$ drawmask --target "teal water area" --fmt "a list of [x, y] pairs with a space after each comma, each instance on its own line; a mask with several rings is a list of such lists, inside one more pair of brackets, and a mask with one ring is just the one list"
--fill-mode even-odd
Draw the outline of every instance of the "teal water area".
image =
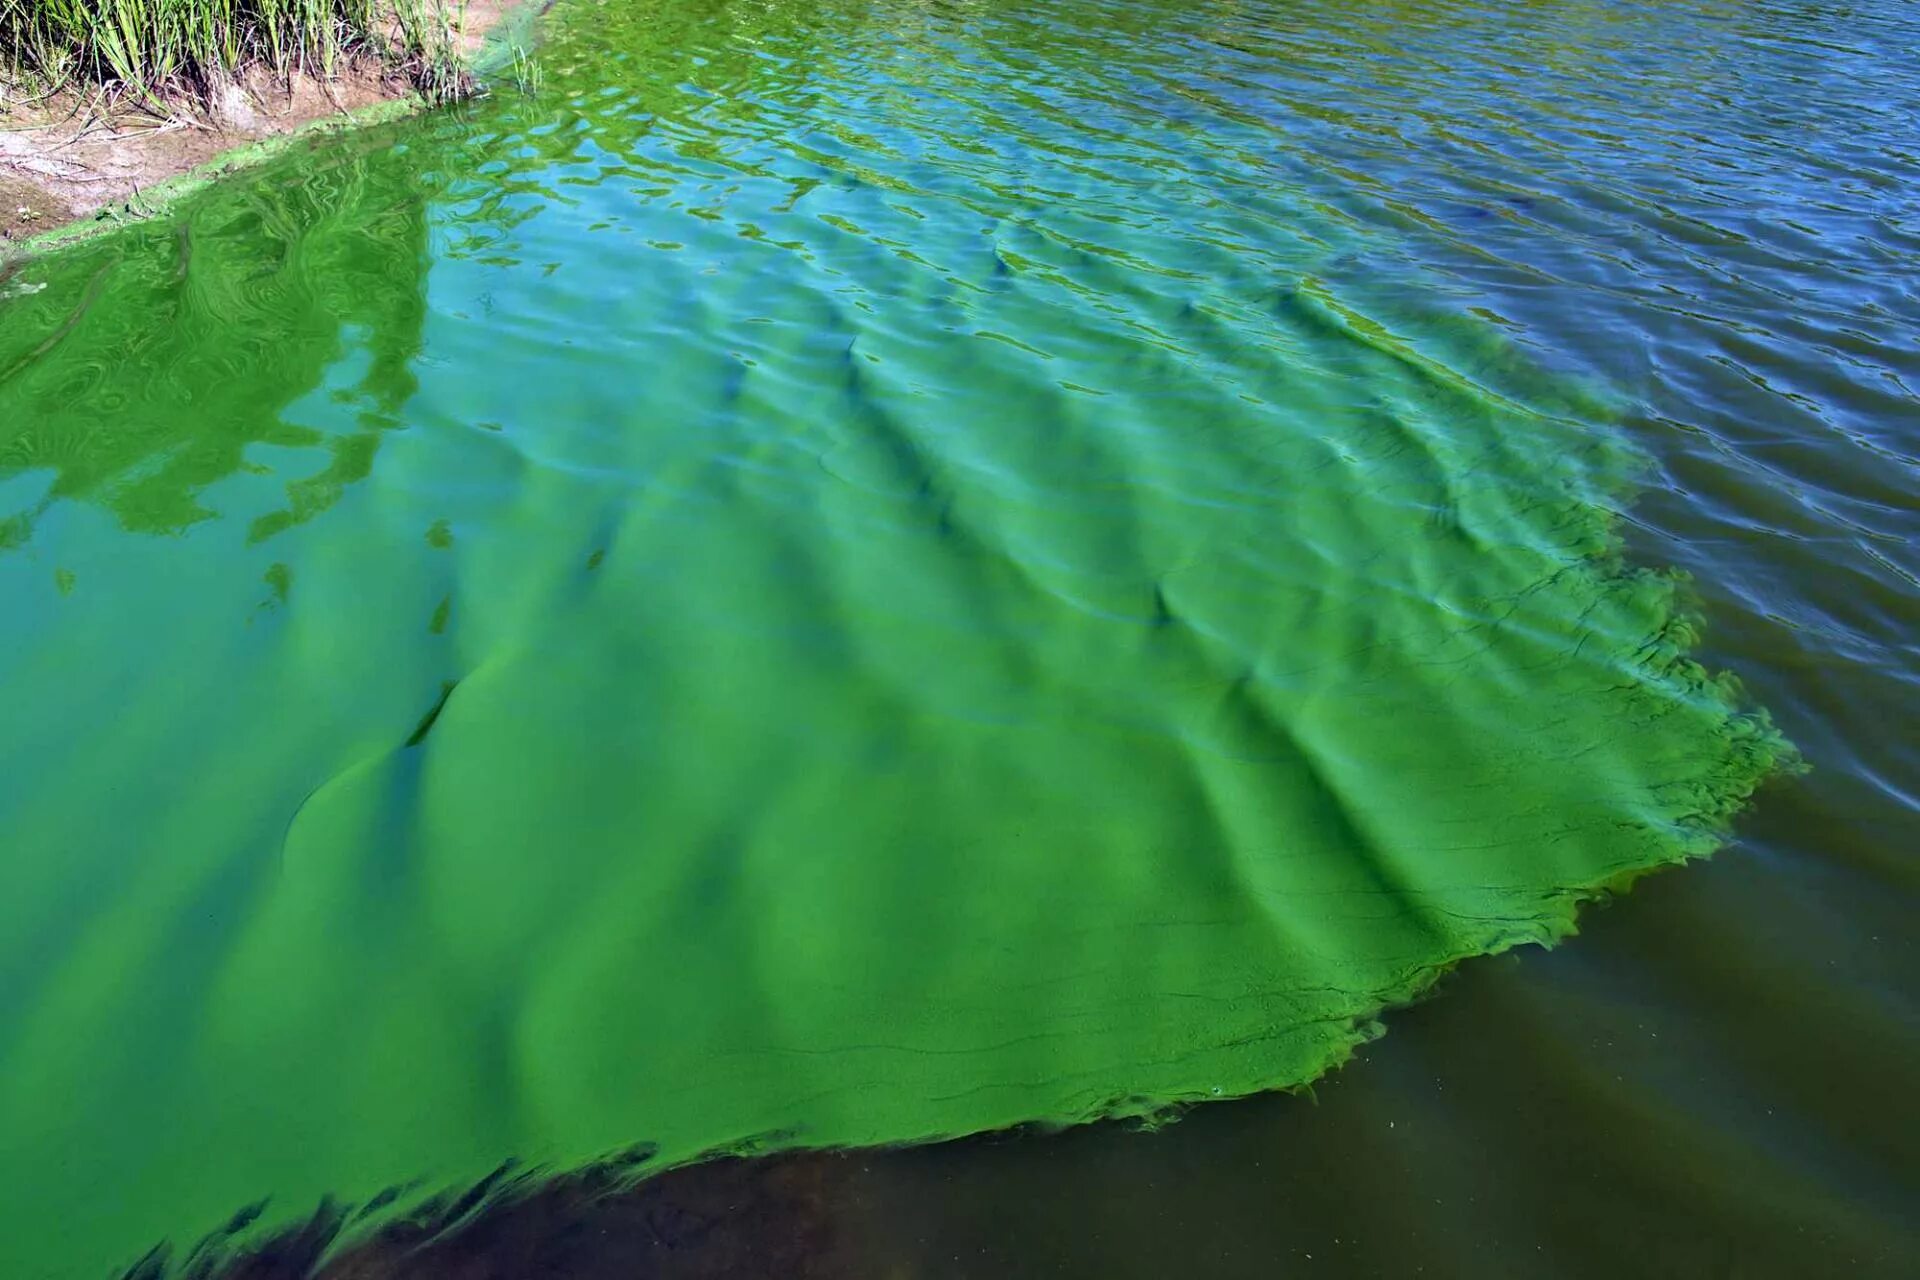
[[[168, 1272], [342, 1204], [357, 1238], [511, 1160], [558, 1171], [624, 1155], [643, 1174], [727, 1150], [888, 1145], [1171, 1110], [1315, 1081], [1460, 960], [1565, 936], [1580, 902], [1720, 845], [1756, 786], [1795, 832], [1775, 874], [1878, 883], [1868, 914], [1911, 894], [1909, 755], [1885, 716], [1912, 708], [1914, 232], [1895, 10], [1842, 67], [1825, 11], [1613, 6], [1289, 8], [1256, 5], [578, 4], [551, 14], [534, 82], [461, 108], [315, 145], [138, 225], [9, 271], [0, 301], [0, 825], [9, 890], [0, 904], [0, 1215], [12, 1274], [94, 1277], [146, 1257]], [[1041, 1163], [1069, 1189], [1020, 1202], [1070, 1213], [1115, 1129], [1044, 1144], [948, 1146], [898, 1157], [868, 1258], [909, 1259]], [[1897, 1100], [1869, 1176], [1796, 1168], [1807, 1208], [1871, 1267], [1905, 1255]], [[1538, 1024], [1474, 991], [1582, 980], [1582, 945], [1460, 982], [1489, 1039], [1450, 1069], [1496, 1081], [1541, 1058]], [[1137, 1146], [1247, 1186], [1246, 1142], [1304, 1103], [1213, 1104]], [[1912, 1045], [1898, 931], [1823, 1002], [1876, 1029], [1873, 1082]], [[1753, 887], [1676, 924], [1679, 972], [1769, 905]], [[1752, 885], [1755, 846], [1634, 890], [1607, 921], [1671, 882]], [[997, 1273], [1103, 1265], [1014, 1232]], [[927, 1172], [969, 1188], [946, 1223], [909, 1191]], [[1219, 1274], [1291, 1248], [1243, 1227]], [[1706, 1178], [1742, 1162], [1734, 1144], [1678, 1161]], [[1359, 1177], [1360, 1202], [1405, 1205], [1405, 1185]], [[1638, 974], [1619, 959], [1590, 980], [1624, 1000]], [[1391, 1034], [1329, 1091], [1399, 1051]]]

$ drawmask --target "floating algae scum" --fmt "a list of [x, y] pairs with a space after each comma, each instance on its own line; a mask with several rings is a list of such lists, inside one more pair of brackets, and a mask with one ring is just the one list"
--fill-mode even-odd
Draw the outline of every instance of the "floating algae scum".
[[1602, 387], [1576, 381], [1424, 287], [1414, 230], [1351, 217], [1334, 176], [1286, 159], [1283, 107], [1247, 75], [1215, 86], [1159, 73], [1167, 42], [1216, 32], [1235, 11], [1134, 5], [985, 9], [961, 26], [908, 4], [562, 5], [547, 34], [540, 89], [372, 130], [197, 193], [170, 215], [30, 263], [0, 309], [0, 655], [8, 707], [0, 758], [0, 1228], [10, 1275], [90, 1277], [236, 1224], [239, 1238], [299, 1220], [323, 1200], [377, 1204], [361, 1227], [513, 1159], [564, 1168], [648, 1143], [655, 1167], [738, 1146], [878, 1144], [1164, 1108], [1310, 1081], [1460, 958], [1564, 936], [1583, 897], [1715, 846], [1733, 809], [1789, 751], [1728, 686], [1695, 666], [1675, 582], [1620, 561], [1612, 524], [1635, 473]]

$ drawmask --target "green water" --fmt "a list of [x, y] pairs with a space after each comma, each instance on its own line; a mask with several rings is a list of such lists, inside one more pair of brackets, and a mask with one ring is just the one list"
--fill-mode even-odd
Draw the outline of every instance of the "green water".
[[28, 264], [0, 299], [0, 817], [8, 892], [0, 901], [0, 1226], [15, 1275], [98, 1276], [170, 1241], [176, 1256], [264, 1200], [240, 1235], [383, 1195], [362, 1225], [513, 1159], [559, 1169], [645, 1147], [655, 1168], [726, 1148], [883, 1144], [1161, 1109], [1309, 1082], [1459, 959], [1563, 936], [1584, 897], [1716, 846], [1739, 803], [1791, 753], [1731, 683], [1696, 666], [1684, 585], [1622, 556], [1618, 517], [1645, 471], [1619, 391], [1463, 302], [1423, 267], [1419, 222], [1348, 215], [1339, 171], [1302, 167], [1280, 146], [1282, 103], [1253, 79], [1191, 83], [1165, 73], [1164, 31], [1200, 39], [1213, 11], [1087, 5], [998, 14], [989, 39], [916, 5], [675, 3], [566, 4], [547, 28], [539, 88], [322, 145], [205, 192], [173, 214]]

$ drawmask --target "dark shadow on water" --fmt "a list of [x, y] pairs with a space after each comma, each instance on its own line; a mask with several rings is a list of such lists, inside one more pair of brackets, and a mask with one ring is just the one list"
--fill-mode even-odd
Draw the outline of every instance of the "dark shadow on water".
[[328, 1257], [354, 1215], [326, 1205], [304, 1224], [221, 1264], [202, 1256], [169, 1273], [160, 1255], [128, 1273], [126, 1280], [175, 1274], [195, 1280], [397, 1280], [418, 1276], [458, 1278], [559, 1276], [589, 1278], [664, 1275], [687, 1277], [828, 1277], [863, 1273], [859, 1261], [847, 1254], [837, 1212], [854, 1189], [849, 1178], [858, 1166], [851, 1156], [813, 1154], [722, 1158], [631, 1185], [631, 1168], [623, 1161], [550, 1180], [536, 1180], [505, 1168], [464, 1194], [428, 1207], [384, 1229], [371, 1240]]

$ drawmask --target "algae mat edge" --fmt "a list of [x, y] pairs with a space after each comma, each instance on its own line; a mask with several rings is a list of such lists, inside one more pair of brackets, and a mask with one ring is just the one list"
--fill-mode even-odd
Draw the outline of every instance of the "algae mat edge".
[[[92, 1275], [167, 1238], [183, 1246], [269, 1196], [259, 1231], [397, 1186], [468, 1183], [509, 1157], [564, 1168], [646, 1141], [666, 1164], [741, 1143], [840, 1145], [913, 1141], [1036, 1120], [1066, 1122], [1305, 1082], [1343, 1056], [1378, 1014], [1460, 958], [1563, 935], [1582, 895], [1713, 846], [1732, 810], [1787, 749], [1692, 661], [1676, 583], [1620, 564], [1611, 523], [1636, 466], [1601, 399], [1424, 294], [1403, 240], [1333, 217], [1308, 188], [1276, 190], [1253, 150], [1277, 125], [1241, 109], [1141, 115], [1123, 153], [1097, 119], [1139, 98], [1140, 59], [1109, 47], [1022, 117], [929, 164], [917, 145], [973, 127], [955, 106], [1002, 74], [929, 37], [910, 81], [826, 10], [770, 9], [750, 32], [692, 5], [682, 27], [559, 31], [544, 94], [355, 138], [302, 171], [282, 165], [191, 199], [173, 217], [46, 261], [6, 313], [0, 404], [2, 670], [13, 707], [0, 758], [9, 883], [0, 956], [1, 1232], [27, 1274]], [[784, 103], [898, 95], [936, 88], [884, 121], [786, 141]], [[1058, 57], [1049, 31], [1016, 27], [1034, 56]], [[631, 55], [609, 86], [599, 43]]]

